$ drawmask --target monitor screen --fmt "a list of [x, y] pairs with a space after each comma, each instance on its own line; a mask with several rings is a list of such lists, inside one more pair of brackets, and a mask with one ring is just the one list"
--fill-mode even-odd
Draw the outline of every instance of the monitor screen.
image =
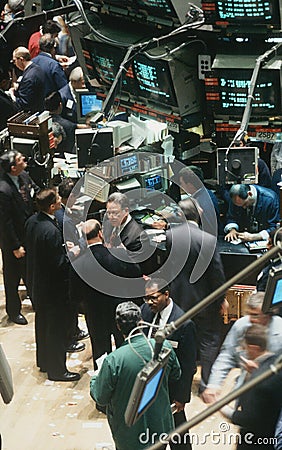
[[[252, 69], [227, 68], [216, 68], [213, 77], [206, 79], [206, 98], [216, 116], [222, 117], [242, 117], [248, 98], [248, 92], [252, 75]], [[252, 105], [251, 116], [256, 117], [267, 117], [281, 114], [281, 86], [280, 71], [273, 69], [262, 69], [259, 74], [257, 80]]]
[[164, 368], [161, 368], [149, 381], [146, 386], [143, 392], [138, 409], [138, 414], [141, 414], [144, 409], [145, 408], [146, 408], [148, 404], [150, 404], [155, 397], [159, 387], [160, 382], [162, 378], [164, 370]]
[[140, 175], [140, 180], [141, 186], [148, 194], [151, 193], [158, 191], [164, 192], [167, 190], [168, 184], [165, 174], [163, 169], [159, 169], [145, 174]]
[[282, 302], [282, 278], [278, 280], [277, 280], [274, 292], [273, 294], [272, 303], [273, 306], [277, 305], [277, 304]]
[[[88, 48], [86, 54], [91, 63], [92, 72], [91, 74], [93, 77], [93, 72], [103, 91], [108, 91], [116, 77], [121, 64], [126, 54], [126, 49], [104, 43], [98, 42], [92, 39], [88, 38], [84, 40], [84, 47]], [[122, 76], [120, 79], [120, 91], [135, 93], [135, 82], [131, 66], [130, 66], [122, 72]], [[116, 95], [119, 95], [118, 89]]]
[[78, 123], [84, 123], [85, 121], [85, 116], [90, 113], [93, 112], [98, 112], [102, 111], [103, 105], [103, 104], [102, 100], [98, 99], [96, 94], [88, 92], [82, 92], [76, 91], [77, 97], [77, 109]]
[[137, 154], [131, 154], [133, 155], [128, 155], [120, 157], [119, 158], [120, 174], [121, 176], [129, 174], [136, 172], [139, 172], [139, 159]]
[[206, 23], [214, 25], [234, 25], [238, 26], [260, 25], [264, 27], [273, 26], [276, 28], [280, 28], [280, 18], [281, 0], [254, 0], [250, 1], [242, 0], [216, 0], [212, 1], [206, 0], [202, 0], [202, 7], [205, 15]]
[[271, 312], [274, 308], [282, 306], [282, 265], [277, 266], [279, 267], [274, 267], [270, 270], [265, 291], [265, 295], [262, 307], [262, 311], [265, 313]]
[[162, 104], [169, 105], [176, 108], [178, 105], [168, 61], [164, 59], [160, 59], [156, 60], [150, 59], [144, 55], [137, 55], [133, 61], [132, 66], [134, 76], [138, 84], [138, 88], [137, 95], [147, 99], [151, 102], [156, 102]]

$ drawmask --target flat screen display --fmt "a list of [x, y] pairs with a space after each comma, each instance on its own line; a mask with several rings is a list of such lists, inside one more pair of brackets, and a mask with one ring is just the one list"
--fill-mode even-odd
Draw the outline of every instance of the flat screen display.
[[272, 300], [272, 305], [275, 306], [277, 304], [282, 302], [282, 278], [278, 280], [277, 281], [276, 286], [274, 292]]
[[126, 156], [124, 157], [120, 157], [119, 162], [121, 175], [125, 175], [139, 170], [139, 162], [138, 157], [135, 153], [135, 155]]
[[265, 27], [271, 25], [276, 28], [280, 28], [280, 0], [254, 0], [250, 1], [242, 0], [216, 0], [211, 2], [208, 0], [202, 0], [202, 6], [207, 23], [215, 25], [220, 25], [221, 22], [226, 24], [243, 26], [252, 25], [260, 25]]
[[138, 408], [138, 414], [141, 414], [144, 409], [148, 405], [150, 404], [157, 394], [160, 382], [162, 380], [162, 376], [165, 368], [161, 368], [152, 378], [146, 385]]
[[[252, 73], [251, 69], [228, 68], [228, 69], [219, 68], [215, 70], [212, 85], [206, 86], [206, 99], [210, 104], [215, 115], [222, 116], [241, 117], [244, 111], [248, 98], [248, 94]], [[279, 115], [281, 114], [281, 91], [280, 70], [263, 70], [259, 73], [254, 93], [254, 97], [252, 103], [252, 116], [257, 117], [265, 117]]]
[[152, 175], [145, 178], [145, 188], [148, 190], [161, 190], [163, 186], [162, 183], [162, 178], [160, 174], [155, 174], [157, 175]]

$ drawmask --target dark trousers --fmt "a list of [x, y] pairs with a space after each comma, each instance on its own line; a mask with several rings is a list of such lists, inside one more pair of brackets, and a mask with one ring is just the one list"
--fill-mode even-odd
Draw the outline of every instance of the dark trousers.
[[66, 324], [66, 316], [67, 312], [63, 309], [56, 306], [52, 306], [46, 305], [46, 307], [38, 309], [35, 314], [35, 326], [36, 348], [36, 358], [37, 366], [48, 373], [48, 376], [58, 376], [64, 374], [67, 369], [66, 366], [66, 350], [68, 338], [68, 332]]
[[119, 347], [123, 341], [122, 335], [116, 326], [115, 319], [115, 312], [118, 301], [114, 300], [103, 301], [97, 302], [85, 301], [85, 316], [91, 342], [93, 356], [94, 368], [96, 368], [95, 360], [107, 352], [108, 354], [112, 351], [111, 334], [115, 335], [114, 336], [116, 347]]
[[[169, 443], [171, 450], [191, 450], [192, 448], [190, 441], [190, 437], [189, 432], [187, 429], [181, 436], [177, 434], [175, 434], [171, 442]], [[180, 411], [180, 412], [173, 415], [175, 427], [176, 428], [186, 422], [186, 416], [184, 411]]]
[[201, 367], [201, 379], [199, 391], [200, 393], [204, 391], [208, 382], [208, 381], [212, 366], [216, 359], [220, 349], [222, 340], [221, 338], [222, 334], [223, 326], [222, 322], [221, 317], [217, 318], [211, 316], [209, 320], [196, 317], [193, 320], [196, 326], [197, 345], [198, 353], [198, 357]]
[[20, 314], [21, 308], [21, 301], [18, 292], [18, 288], [20, 283], [21, 277], [25, 281], [26, 266], [25, 261], [25, 257], [21, 258], [16, 258], [11, 250], [2, 249], [3, 271], [3, 276], [5, 293], [6, 301], [6, 311], [8, 316], [12, 318]]

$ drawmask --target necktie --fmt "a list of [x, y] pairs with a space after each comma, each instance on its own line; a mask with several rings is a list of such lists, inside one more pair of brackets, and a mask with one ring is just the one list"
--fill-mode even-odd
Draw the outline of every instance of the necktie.
[[118, 247], [121, 243], [120, 237], [119, 237], [118, 233], [118, 229], [119, 228], [115, 227], [112, 232], [111, 236], [110, 237], [110, 247]]
[[157, 331], [158, 331], [161, 317], [160, 313], [158, 312], [154, 325], [152, 329], [151, 338], [154, 338]]
[[19, 192], [22, 198], [25, 203], [28, 203], [29, 199], [28, 200], [28, 195], [26, 187], [23, 181], [19, 178]]

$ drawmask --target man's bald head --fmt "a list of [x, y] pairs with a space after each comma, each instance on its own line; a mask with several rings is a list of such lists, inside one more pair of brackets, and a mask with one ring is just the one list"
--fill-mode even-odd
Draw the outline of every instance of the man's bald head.
[[98, 240], [102, 240], [101, 236], [100, 235], [101, 230], [101, 226], [100, 222], [94, 219], [88, 219], [84, 224], [82, 228], [88, 242], [89, 243], [90, 241], [98, 239]]

